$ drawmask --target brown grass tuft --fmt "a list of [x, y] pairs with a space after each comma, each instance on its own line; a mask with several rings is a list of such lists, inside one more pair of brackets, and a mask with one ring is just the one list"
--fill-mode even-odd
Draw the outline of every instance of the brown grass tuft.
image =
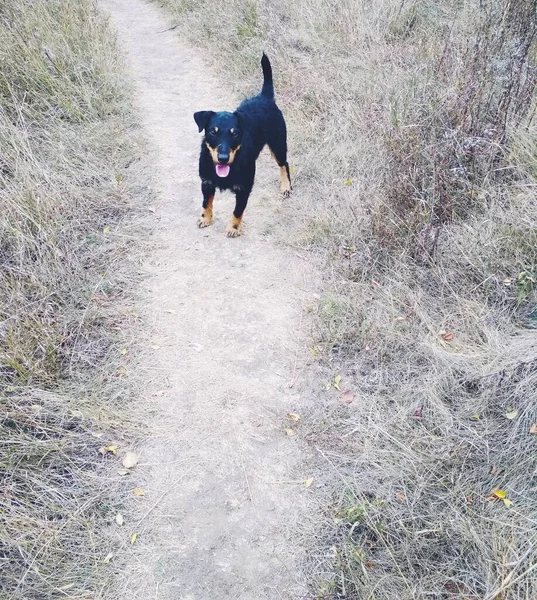
[[97, 452], [116, 424], [114, 412], [130, 391], [118, 372], [122, 329], [134, 318], [130, 307], [140, 229], [132, 219], [134, 205], [128, 169], [139, 153], [128, 131], [131, 123], [129, 97], [113, 36], [93, 1], [78, 3], [65, 0], [39, 0], [29, 3], [5, 0], [0, 4], [0, 343], [0, 597], [38, 599], [62, 597], [93, 598], [109, 576], [103, 565], [103, 525], [109, 522], [118, 483], [104, 480], [106, 459]]
[[[180, 31], [208, 51], [241, 95], [258, 92], [260, 54], [265, 49], [273, 62], [278, 100], [288, 120], [294, 180], [293, 213], [305, 216], [289, 237], [324, 261], [325, 289], [317, 308], [319, 362], [328, 381], [342, 373], [342, 385], [356, 394], [351, 404], [341, 404], [335, 391], [319, 383], [318, 409], [309, 439], [321, 458], [316, 480], [325, 480], [330, 490], [323, 537], [305, 542], [318, 550], [310, 561], [318, 598], [445, 598], [529, 599], [537, 596], [534, 472], [537, 436], [529, 431], [535, 420], [537, 364], [535, 360], [537, 231], [535, 130], [536, 4], [531, 0], [514, 3], [501, 0], [458, 2], [384, 0], [372, 3], [360, 0], [275, 2], [161, 0], [171, 10]], [[494, 487], [504, 490], [512, 506], [490, 497]]]

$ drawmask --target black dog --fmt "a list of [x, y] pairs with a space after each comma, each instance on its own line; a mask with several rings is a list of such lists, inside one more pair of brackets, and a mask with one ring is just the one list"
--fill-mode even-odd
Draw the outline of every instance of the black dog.
[[232, 190], [236, 196], [236, 206], [227, 229], [227, 236], [235, 237], [241, 234], [242, 219], [254, 182], [256, 161], [264, 146], [268, 145], [280, 168], [280, 188], [284, 197], [289, 196], [291, 189], [289, 168], [287, 156], [286, 125], [283, 116], [274, 99], [274, 90], [271, 65], [267, 56], [263, 54], [261, 62], [264, 78], [261, 94], [242, 102], [235, 112], [224, 112], [202, 111], [194, 113], [194, 118], [199, 128], [199, 132], [206, 130], [201, 149], [199, 167], [203, 197], [203, 211], [198, 223], [200, 227], [207, 227], [213, 223], [213, 201], [216, 188]]

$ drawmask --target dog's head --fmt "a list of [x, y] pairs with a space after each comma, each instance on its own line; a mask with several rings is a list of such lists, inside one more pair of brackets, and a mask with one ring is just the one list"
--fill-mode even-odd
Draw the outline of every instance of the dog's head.
[[220, 177], [227, 177], [230, 171], [230, 165], [235, 161], [236, 154], [240, 148], [242, 140], [242, 131], [240, 119], [237, 113], [225, 112], [199, 111], [194, 114], [194, 119], [199, 128], [199, 132], [205, 131], [204, 141], [210, 153], [215, 166], [216, 174]]

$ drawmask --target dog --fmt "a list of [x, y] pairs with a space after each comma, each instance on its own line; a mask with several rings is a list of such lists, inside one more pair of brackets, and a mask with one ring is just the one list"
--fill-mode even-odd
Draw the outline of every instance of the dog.
[[226, 231], [228, 237], [238, 237], [242, 231], [242, 218], [255, 180], [256, 161], [262, 149], [267, 144], [280, 169], [280, 190], [284, 198], [288, 197], [292, 190], [287, 155], [287, 132], [285, 120], [274, 99], [274, 89], [271, 64], [264, 52], [261, 62], [264, 79], [261, 92], [254, 97], [244, 100], [234, 112], [216, 112], [208, 110], [196, 112], [194, 118], [200, 133], [204, 131], [199, 162], [199, 172], [203, 197], [203, 210], [197, 225], [201, 228], [210, 226], [213, 221], [213, 202], [216, 188], [223, 190], [229, 189], [235, 193], [236, 202], [232, 217]]

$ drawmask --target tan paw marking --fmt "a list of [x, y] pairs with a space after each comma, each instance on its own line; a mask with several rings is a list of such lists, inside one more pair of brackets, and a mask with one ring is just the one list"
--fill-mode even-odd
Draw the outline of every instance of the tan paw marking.
[[209, 226], [213, 224], [213, 219], [212, 214], [205, 212], [204, 211], [198, 221], [198, 227], [200, 228], [204, 228]]
[[237, 218], [233, 216], [230, 222], [227, 227], [226, 232], [227, 237], [237, 237], [241, 235], [242, 231], [242, 220]]

